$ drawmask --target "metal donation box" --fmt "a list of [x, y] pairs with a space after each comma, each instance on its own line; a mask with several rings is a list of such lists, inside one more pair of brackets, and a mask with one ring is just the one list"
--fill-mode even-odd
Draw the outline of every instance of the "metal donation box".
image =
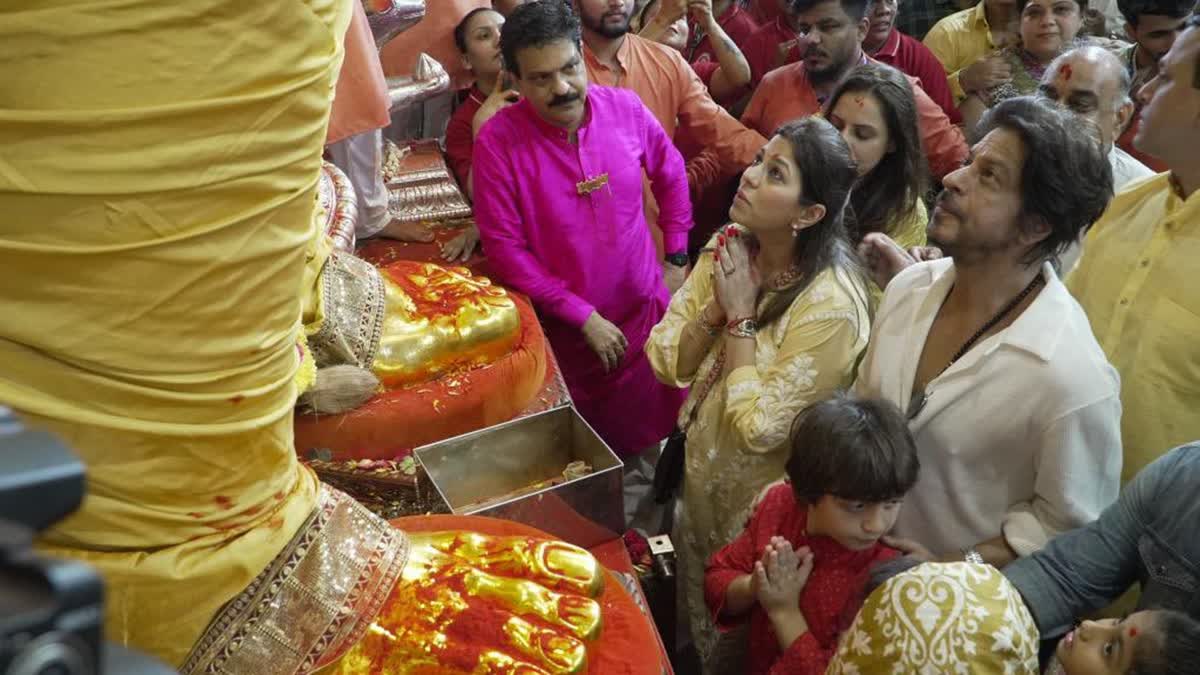
[[415, 455], [443, 501], [453, 514], [489, 516], [528, 524], [585, 549], [621, 536], [625, 530], [622, 494], [622, 462], [570, 404], [415, 449]]

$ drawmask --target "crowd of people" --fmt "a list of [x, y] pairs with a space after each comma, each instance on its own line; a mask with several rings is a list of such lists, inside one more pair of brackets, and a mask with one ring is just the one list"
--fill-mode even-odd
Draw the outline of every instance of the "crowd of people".
[[[706, 672], [825, 672], [850, 622], [873, 564], [892, 558], [989, 565], [1003, 570], [1035, 636], [1024, 640], [1037, 670], [1037, 641], [1061, 638], [1071, 625], [1141, 581], [1143, 612], [1120, 623], [1143, 641], [1119, 658], [1121, 626], [1085, 622], [1059, 644], [1054, 667], [1066, 673], [1167, 672], [1183, 657], [1195, 660], [1200, 575], [1184, 535], [1193, 506], [1178, 501], [1199, 478], [1200, 445], [1200, 377], [1200, 304], [1184, 276], [1200, 236], [1200, 23], [1188, 2], [1120, 2], [1129, 45], [1087, 21], [1088, 3], [1071, 0], [987, 0], [939, 18], [922, 42], [896, 28], [908, 8], [887, 0], [783, 0], [758, 28], [759, 3], [664, 0], [543, 0], [467, 15], [459, 34], [490, 26], [485, 55], [464, 44], [465, 58], [489, 63], [446, 137], [451, 159], [473, 197], [482, 245], [497, 280], [532, 297], [580, 411], [626, 462], [626, 508], [634, 528], [670, 528], [679, 558], [680, 620]], [[497, 86], [495, 54], [514, 86]], [[1092, 666], [1082, 646], [1100, 644]]]

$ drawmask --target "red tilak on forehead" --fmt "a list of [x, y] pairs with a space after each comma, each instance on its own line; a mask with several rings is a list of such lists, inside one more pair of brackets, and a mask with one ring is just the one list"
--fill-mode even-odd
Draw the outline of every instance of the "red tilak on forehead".
[[1132, 637], [1136, 637], [1138, 634], [1138, 629], [1135, 627], [1130, 627], [1128, 630], [1128, 634], [1132, 639]]
[[1059, 68], [1059, 72], [1068, 82], [1072, 76], [1072, 66], [1068, 63], [1063, 63]]

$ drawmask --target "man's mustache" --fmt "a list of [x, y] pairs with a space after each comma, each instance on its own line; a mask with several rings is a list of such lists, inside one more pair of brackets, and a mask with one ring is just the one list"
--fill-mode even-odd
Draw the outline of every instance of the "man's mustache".
[[943, 191], [938, 197], [935, 203], [935, 209], [940, 209], [950, 214], [960, 218], [962, 217], [961, 211], [957, 207], [957, 205], [951, 204], [951, 198], [948, 191]]
[[572, 94], [556, 95], [549, 103], [549, 107], [557, 107], [569, 104], [579, 100], [580, 98], [579, 93], [570, 93]]

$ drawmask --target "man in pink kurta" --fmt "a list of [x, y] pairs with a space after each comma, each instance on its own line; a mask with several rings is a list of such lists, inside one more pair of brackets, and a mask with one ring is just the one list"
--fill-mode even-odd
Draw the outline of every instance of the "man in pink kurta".
[[670, 298], [642, 206], [642, 176], [644, 170], [660, 208], [660, 227], [673, 250], [683, 250], [692, 219], [684, 161], [658, 122], [632, 91], [589, 85], [578, 40], [578, 22], [560, 2], [523, 4], [507, 19], [500, 46], [523, 95], [521, 102], [497, 112], [481, 129], [474, 148], [475, 216], [493, 277], [530, 297], [536, 306], [578, 410], [615, 451], [627, 459], [669, 435], [685, 392], [657, 382], [642, 349], [650, 330], [664, 314]]

